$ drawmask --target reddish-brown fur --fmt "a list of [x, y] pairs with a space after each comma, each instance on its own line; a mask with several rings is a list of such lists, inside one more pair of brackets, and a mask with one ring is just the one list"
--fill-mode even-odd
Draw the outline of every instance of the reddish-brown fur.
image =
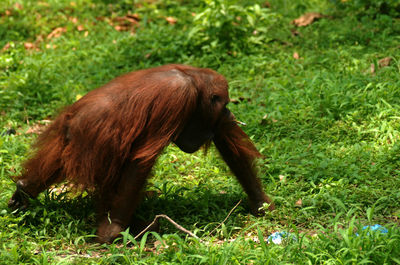
[[168, 65], [137, 71], [116, 78], [109, 83], [89, 93], [73, 104], [64, 109], [48, 128], [39, 136], [35, 146], [36, 153], [24, 165], [24, 170], [17, 183], [17, 190], [8, 204], [13, 208], [27, 207], [28, 201], [24, 194], [35, 197], [52, 184], [67, 180], [84, 189], [94, 190], [99, 199], [99, 215], [98, 242], [110, 242], [127, 227], [138, 204], [149, 173], [158, 155], [171, 142], [176, 142], [181, 149], [187, 152], [194, 152], [202, 145], [212, 140], [225, 160], [237, 177], [249, 197], [253, 213], [257, 213], [263, 202], [271, 203], [270, 209], [274, 209], [271, 201], [263, 191], [254, 169], [253, 160], [260, 155], [245, 133], [237, 125], [232, 114], [225, 107], [229, 100], [226, 79], [213, 70], [181, 65]]

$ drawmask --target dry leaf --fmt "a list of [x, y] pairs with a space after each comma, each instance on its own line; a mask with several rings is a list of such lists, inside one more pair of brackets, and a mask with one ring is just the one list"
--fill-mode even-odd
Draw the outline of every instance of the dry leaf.
[[77, 28], [78, 31], [82, 31], [85, 30], [83, 25], [78, 25]]
[[31, 50], [36, 48], [34, 44], [30, 42], [26, 42], [25, 44], [24, 42], [24, 46], [26, 50]]
[[271, 8], [271, 3], [270, 5], [269, 1], [265, 1], [267, 2], [264, 2], [263, 6], [267, 8]]
[[129, 14], [123, 17], [116, 17], [111, 21], [107, 22], [112, 26], [118, 31], [124, 31], [133, 30], [135, 26], [138, 26], [139, 22], [139, 18], [138, 14]]
[[78, 23], [78, 19], [75, 17], [70, 17], [69, 19], [73, 24], [77, 24]]
[[286, 183], [286, 177], [283, 175], [279, 175], [279, 177], [280, 181], [284, 183], [285, 181]]
[[18, 3], [15, 3], [14, 6], [15, 9], [22, 10], [23, 8], [22, 4]]
[[5, 45], [2, 49], [3, 52], [9, 49], [11, 45], [9, 44], [11, 43], [9, 43], [5, 44]]
[[291, 29], [291, 32], [292, 36], [297, 37], [295, 36], [300, 36], [301, 35], [300, 32], [294, 29]]
[[389, 66], [392, 59], [391, 57], [386, 57], [378, 61], [378, 64], [380, 68]]
[[43, 120], [39, 123], [37, 123], [31, 126], [26, 132], [26, 134], [38, 134], [42, 132], [50, 121], [48, 120]]
[[296, 201], [295, 206], [302, 206], [302, 199], [298, 199], [300, 200]]
[[301, 58], [300, 57], [298, 53], [296, 51], [295, 53], [294, 51], [293, 58], [297, 60]]
[[177, 20], [176, 18], [171, 17], [167, 17], [165, 18], [168, 23], [172, 25], [175, 24], [176, 24]]
[[66, 32], [66, 28], [64, 27], [57, 27], [59, 28], [55, 28], [49, 35], [48, 33], [47, 39], [57, 38], [61, 36], [61, 35], [63, 35], [61, 34]]
[[6, 10], [5, 13], [6, 16], [10, 16], [12, 14], [11, 10]]
[[293, 20], [292, 23], [293, 24], [298, 27], [306, 26], [309, 25], [318, 19], [323, 17], [323, 15], [319, 13], [314, 12], [310, 12], [303, 15], [297, 19]]
[[370, 70], [371, 74], [375, 74], [375, 64], [372, 63], [370, 66]]
[[129, 21], [134, 24], [138, 24], [140, 20], [140, 18], [138, 14], [136, 13], [134, 14], [129, 14], [124, 17]]
[[123, 26], [118, 25], [114, 26], [114, 29], [118, 31], [124, 31], [128, 30], [128, 28], [124, 26]]
[[46, 48], [49, 49], [56, 49], [57, 45], [46, 44]]
[[86, 31], [85, 30], [84, 37], [86, 37], [90, 34], [88, 33], [90, 32]]

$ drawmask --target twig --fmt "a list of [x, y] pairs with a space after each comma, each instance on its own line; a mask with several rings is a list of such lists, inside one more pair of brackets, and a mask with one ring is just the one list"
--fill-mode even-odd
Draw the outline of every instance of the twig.
[[232, 213], [239, 205], [242, 201], [243, 200], [239, 200], [239, 201], [230, 211], [224, 220], [208, 234], [212, 235], [215, 231], [216, 230], [227, 220]]
[[164, 218], [168, 220], [171, 223], [179, 230], [197, 239], [199, 239], [195, 234], [188, 230], [184, 228], [180, 225], [178, 224], [169, 217], [167, 215], [161, 214], [160, 215], [156, 215], [153, 221], [144, 229], [138, 234], [136, 235], [134, 239], [136, 240], [146, 232], [150, 229], [151, 226], [155, 224], [156, 221], [160, 218]]

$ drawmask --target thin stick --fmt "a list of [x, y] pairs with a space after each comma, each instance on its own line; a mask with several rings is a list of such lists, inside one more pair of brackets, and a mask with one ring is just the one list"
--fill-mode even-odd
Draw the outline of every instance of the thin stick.
[[180, 225], [178, 224], [169, 217], [166, 215], [162, 214], [160, 215], [156, 215], [153, 221], [144, 229], [138, 234], [136, 235], [134, 239], [136, 240], [146, 232], [150, 229], [151, 226], [155, 224], [156, 221], [160, 218], [164, 218], [168, 220], [171, 223], [179, 230], [197, 239], [199, 239], [195, 234], [188, 230], [184, 228]]
[[224, 220], [216, 227], [209, 233], [210, 235], [214, 233], [215, 231], [216, 230], [227, 220], [232, 213], [239, 205], [242, 201], [243, 200], [239, 200], [239, 201], [230, 211]]

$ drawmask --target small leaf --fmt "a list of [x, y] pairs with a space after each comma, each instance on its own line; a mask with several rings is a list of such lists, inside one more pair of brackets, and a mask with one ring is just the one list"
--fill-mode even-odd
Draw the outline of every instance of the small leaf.
[[390, 57], [386, 57], [378, 61], [378, 64], [380, 68], [386, 67], [390, 65], [392, 58]]
[[168, 23], [172, 25], [177, 23], [177, 19], [173, 17], [166, 17], [165, 19]]
[[296, 19], [292, 21], [292, 25], [293, 24], [298, 27], [307, 26], [311, 24], [317, 20], [325, 16], [321, 14], [316, 12], [309, 12], [311, 13], [307, 13]]

